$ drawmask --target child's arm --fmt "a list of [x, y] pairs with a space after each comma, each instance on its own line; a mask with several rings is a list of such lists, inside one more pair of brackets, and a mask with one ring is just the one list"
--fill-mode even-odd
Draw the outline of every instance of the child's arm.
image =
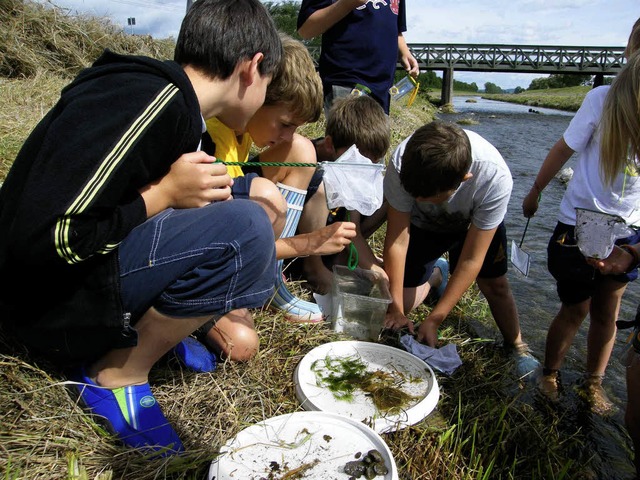
[[333, 224], [308, 233], [299, 234], [291, 237], [281, 238], [276, 241], [276, 256], [278, 260], [287, 258], [291, 258], [312, 255], [327, 255], [337, 253], [341, 251], [350, 244], [356, 235], [356, 227], [354, 223], [350, 222], [337, 222]]
[[523, 215], [528, 218], [534, 215], [538, 208], [538, 199], [543, 190], [559, 171], [572, 155], [574, 152], [566, 143], [562, 136], [549, 151], [538, 173], [535, 181], [529, 192], [523, 201]]
[[413, 323], [405, 316], [404, 301], [404, 270], [409, 240], [410, 212], [400, 212], [389, 205], [387, 216], [387, 229], [384, 246], [384, 268], [389, 279], [389, 287], [392, 300], [385, 318], [385, 327], [395, 329], [406, 327], [413, 333]]
[[215, 163], [215, 158], [201, 151], [182, 155], [177, 161], [172, 164], [168, 173], [156, 181], [140, 189], [140, 193], [144, 200], [148, 218], [169, 207], [178, 208], [193, 208], [205, 206], [214, 202], [228, 200], [231, 194], [232, 178], [228, 175], [226, 166], [221, 163]]
[[349, 219], [355, 224], [357, 233], [353, 240], [353, 243], [358, 253], [358, 266], [363, 269], [374, 270], [383, 275], [386, 280], [387, 276], [367, 241], [367, 236], [362, 227], [363, 217], [358, 211], [349, 211]]
[[405, 69], [408, 74], [415, 78], [419, 75], [419, 66], [417, 61], [412, 54], [410, 50], [402, 33], [398, 33], [398, 57]]
[[298, 27], [298, 33], [303, 39], [307, 40], [322, 34], [341, 20], [356, 8], [367, 4], [368, 0], [337, 0], [327, 7], [317, 10], [306, 19], [303, 24]]
[[476, 279], [484, 261], [487, 251], [498, 227], [490, 230], [480, 230], [472, 224], [468, 232], [457, 264], [454, 272], [450, 278], [444, 294], [427, 318], [423, 321], [418, 330], [417, 340], [433, 347], [437, 344], [437, 329], [467, 290]]

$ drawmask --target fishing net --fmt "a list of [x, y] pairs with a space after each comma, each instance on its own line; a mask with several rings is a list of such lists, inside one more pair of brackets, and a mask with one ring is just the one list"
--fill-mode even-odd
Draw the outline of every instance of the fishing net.
[[361, 154], [354, 144], [341, 156], [333, 162], [321, 162], [320, 167], [323, 171], [323, 178], [328, 209], [344, 207], [348, 210], [355, 210], [366, 216], [371, 215], [382, 206], [383, 198], [383, 180], [384, 164], [376, 164]]

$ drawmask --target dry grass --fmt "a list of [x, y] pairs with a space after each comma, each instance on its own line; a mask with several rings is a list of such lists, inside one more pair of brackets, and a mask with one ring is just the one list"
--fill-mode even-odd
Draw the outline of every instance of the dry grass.
[[136, 36], [128, 35], [119, 27], [114, 25], [106, 18], [72, 16], [66, 11], [51, 4], [47, 5], [20, 0], [0, 0], [0, 15], [2, 19], [2, 28], [0, 32], [0, 76], [10, 78], [26, 78], [33, 77], [42, 72], [53, 73], [60, 76], [70, 78], [76, 75], [80, 69], [90, 65], [106, 47], [116, 52], [148, 55], [157, 58], [172, 58], [173, 46], [174, 42], [170, 39], [164, 40], [155, 40], [148, 36]]

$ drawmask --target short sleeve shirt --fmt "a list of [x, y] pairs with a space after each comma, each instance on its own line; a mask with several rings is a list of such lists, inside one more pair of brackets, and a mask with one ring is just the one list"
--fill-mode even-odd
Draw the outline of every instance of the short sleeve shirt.
[[[218, 160], [236, 163], [239, 162], [247, 162], [253, 141], [248, 133], [244, 133], [241, 137], [238, 137], [233, 130], [228, 127], [214, 116], [206, 121], [207, 130], [216, 146], [215, 155]], [[241, 166], [235, 165], [227, 165], [227, 171], [232, 178], [244, 176]]]
[[[331, 84], [352, 87], [358, 83], [363, 84], [370, 88], [373, 96], [388, 113], [390, 98], [388, 90], [392, 86], [398, 59], [398, 35], [406, 30], [405, 0], [369, 0], [366, 4], [353, 10], [337, 23], [322, 34], [321, 52], [319, 62], [319, 72], [322, 79], [325, 92], [329, 91]], [[330, 6], [336, 0], [302, 0], [298, 18], [298, 28], [317, 10]]]
[[504, 220], [513, 184], [512, 176], [503, 158], [496, 148], [475, 132], [464, 130], [470, 140], [472, 152], [472, 163], [470, 168], [471, 178], [463, 182], [448, 200], [440, 204], [435, 204], [428, 202], [419, 202], [404, 189], [400, 181], [399, 173], [402, 167], [402, 156], [409, 138], [405, 139], [395, 150], [387, 169], [384, 180], [384, 194], [390, 205], [397, 210], [403, 212], [411, 212], [411, 223], [427, 231], [446, 233], [462, 232], [467, 230], [471, 224], [482, 230], [489, 230], [497, 227]]
[[571, 121], [563, 135], [566, 144], [578, 154], [573, 175], [568, 185], [560, 206], [559, 221], [569, 225], [576, 225], [575, 207], [591, 209], [621, 216], [628, 224], [640, 226], [640, 183], [638, 175], [637, 160], [635, 169], [627, 169], [618, 175], [611, 186], [604, 184], [600, 170], [600, 132], [598, 128], [609, 86], [600, 86], [587, 93], [580, 108]]

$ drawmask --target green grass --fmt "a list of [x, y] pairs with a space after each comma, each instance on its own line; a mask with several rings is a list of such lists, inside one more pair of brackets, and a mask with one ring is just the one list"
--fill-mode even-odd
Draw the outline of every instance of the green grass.
[[578, 110], [586, 94], [592, 87], [586, 86], [578, 86], [554, 89], [538, 90], [527, 91], [517, 94], [481, 94], [482, 98], [497, 100], [537, 107], [550, 108], [574, 112]]
[[[578, 110], [586, 94], [592, 87], [586, 86], [579, 86], [575, 87], [571, 87], [551, 89], [526, 91], [518, 94], [487, 94], [479, 92], [456, 91], [452, 92], [454, 97], [479, 97], [487, 99], [502, 101], [537, 107], [550, 108], [574, 112]], [[432, 102], [437, 103], [440, 101], [440, 91], [430, 90], [426, 95]], [[441, 108], [446, 108], [446, 105]]]

